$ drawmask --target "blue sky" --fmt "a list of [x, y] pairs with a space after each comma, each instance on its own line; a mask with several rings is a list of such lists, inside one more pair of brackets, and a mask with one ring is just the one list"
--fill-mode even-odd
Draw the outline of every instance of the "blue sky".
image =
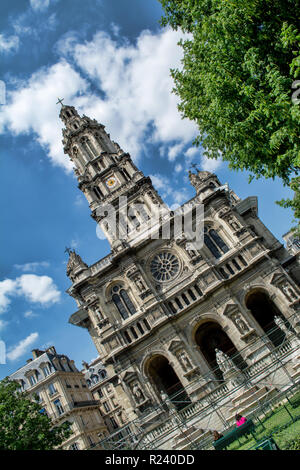
[[56, 103], [58, 96], [64, 98], [64, 103], [74, 105], [79, 111], [103, 123], [113, 139], [127, 151], [146, 175], [150, 175], [155, 186], [168, 204], [181, 203], [193, 196], [193, 190], [186, 177], [191, 162], [196, 162], [201, 169], [215, 171], [222, 182], [228, 182], [241, 198], [256, 194], [259, 199], [259, 214], [262, 220], [279, 239], [291, 227], [292, 213], [276, 205], [274, 201], [292, 195], [279, 181], [255, 180], [249, 186], [247, 172], [230, 172], [225, 163], [208, 160], [192, 144], [196, 131], [194, 124], [181, 119], [176, 107], [177, 99], [171, 91], [173, 85], [168, 70], [180, 65], [181, 51], [177, 44], [181, 33], [160, 28], [161, 7], [157, 0], [16, 0], [0, 4], [0, 31], [1, 79], [6, 85], [6, 103], [0, 105], [1, 160], [1, 247], [0, 298], [0, 338], [5, 342], [7, 353], [6, 364], [0, 364], [0, 379], [23, 365], [33, 348], [41, 348], [54, 344], [59, 352], [69, 355], [80, 368], [82, 360], [90, 361], [98, 356], [87, 331], [68, 324], [68, 318], [76, 309], [75, 301], [65, 293], [70, 284], [65, 274], [67, 257], [64, 251], [66, 246], [74, 248], [88, 264], [94, 263], [109, 253], [109, 243], [96, 237], [96, 224], [90, 216], [88, 204], [78, 188], [67, 156], [62, 151], [61, 123], [58, 117], [59, 107]]

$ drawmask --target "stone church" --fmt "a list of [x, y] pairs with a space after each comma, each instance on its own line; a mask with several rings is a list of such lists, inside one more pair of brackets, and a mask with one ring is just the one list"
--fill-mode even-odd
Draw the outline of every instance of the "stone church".
[[[260, 398], [275, 391], [269, 375], [273, 360], [269, 359], [286, 339], [294, 358], [299, 358], [298, 339], [300, 329], [299, 278], [299, 253], [291, 253], [279, 242], [258, 217], [258, 204], [256, 196], [242, 200], [212, 173], [198, 170], [189, 173], [190, 182], [195, 189], [195, 196], [189, 202], [193, 227], [197, 231], [194, 208], [202, 205], [204, 212], [201, 228], [203, 241], [201, 249], [188, 249], [188, 238], [184, 231], [179, 236], [174, 228], [176, 214], [169, 212], [167, 218], [161, 217], [153, 224], [153, 209], [166, 206], [148, 178], [138, 169], [128, 154], [107, 134], [103, 125], [85, 115], [80, 116], [73, 106], [62, 105], [60, 115], [63, 124], [63, 149], [73, 162], [79, 188], [88, 200], [92, 216], [110, 243], [112, 252], [89, 267], [74, 250], [69, 250], [67, 274], [72, 284], [67, 293], [77, 302], [77, 311], [71, 315], [69, 323], [87, 329], [98, 351], [102, 370], [107, 370], [106, 382], [113, 386], [115, 405], [124, 410], [123, 419], [112, 428], [120, 428], [126, 423], [143, 421], [143, 428], [146, 433], [148, 420], [152, 428], [158, 423], [165, 427], [169, 412], [185, 413], [186, 419], [193, 415], [192, 406], [218, 390], [239, 390], [223, 412], [225, 423], [231, 423], [235, 412], [242, 409], [242, 397], [244, 405], [255, 404], [255, 393]], [[300, 373], [297, 363], [285, 354], [285, 372], [276, 376], [275, 382], [283, 388], [296, 381]], [[162, 237], [163, 225], [168, 224], [170, 237]], [[262, 377], [269, 377], [270, 386], [259, 385]], [[260, 368], [253, 369], [255, 364], [269, 363], [267, 369]], [[148, 226], [154, 227], [156, 235], [149, 237]], [[211, 425], [200, 422], [203, 433]], [[113, 208], [113, 217], [107, 217], [108, 208]], [[172, 448], [177, 448], [175, 431]], [[250, 381], [245, 389], [245, 377]], [[102, 389], [98, 383], [94, 390]], [[214, 428], [218, 428], [218, 422], [214, 421]], [[97, 371], [97, 363], [91, 370]]]

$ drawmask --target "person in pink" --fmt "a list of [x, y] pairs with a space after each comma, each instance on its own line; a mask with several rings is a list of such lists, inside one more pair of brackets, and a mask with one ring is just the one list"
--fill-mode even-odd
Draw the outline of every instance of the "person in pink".
[[238, 413], [235, 417], [236, 421], [236, 426], [238, 427], [245, 423], [247, 420], [247, 419], [239, 414]]

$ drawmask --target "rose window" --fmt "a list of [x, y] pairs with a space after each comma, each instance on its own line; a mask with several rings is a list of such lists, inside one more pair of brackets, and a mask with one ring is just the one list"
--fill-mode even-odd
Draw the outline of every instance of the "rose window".
[[176, 277], [179, 271], [179, 261], [177, 257], [173, 254], [169, 252], [161, 252], [154, 257], [151, 262], [150, 267], [151, 272], [153, 276], [156, 280], [161, 282], [168, 281]]

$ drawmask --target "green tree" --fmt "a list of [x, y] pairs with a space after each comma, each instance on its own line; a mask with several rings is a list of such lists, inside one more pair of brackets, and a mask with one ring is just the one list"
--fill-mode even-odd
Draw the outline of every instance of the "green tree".
[[295, 192], [295, 198], [281, 203], [284, 207], [291, 207], [295, 213], [300, 201], [299, 181], [296, 177], [300, 166], [300, 137], [299, 133], [300, 113], [300, 100], [292, 99], [300, 75], [299, 32], [299, 0], [160, 0], [165, 13], [161, 21], [162, 26], [170, 25], [174, 29], [180, 28], [183, 32], [188, 33], [186, 38], [180, 41], [184, 54], [181, 69], [170, 70], [175, 83], [174, 91], [180, 98], [179, 109], [183, 116], [197, 122], [199, 132], [194, 144], [203, 146], [205, 155], [211, 158], [221, 158], [229, 163], [229, 168], [237, 170], [249, 170], [252, 178], [264, 177], [269, 178], [280, 177], [285, 185], [290, 185]]
[[70, 424], [66, 422], [58, 426], [53, 426], [50, 418], [41, 412], [41, 406], [35, 401], [29, 398], [28, 393], [21, 391], [19, 384], [6, 378], [0, 382], [0, 450], [51, 450], [60, 446], [64, 440], [71, 436]]

